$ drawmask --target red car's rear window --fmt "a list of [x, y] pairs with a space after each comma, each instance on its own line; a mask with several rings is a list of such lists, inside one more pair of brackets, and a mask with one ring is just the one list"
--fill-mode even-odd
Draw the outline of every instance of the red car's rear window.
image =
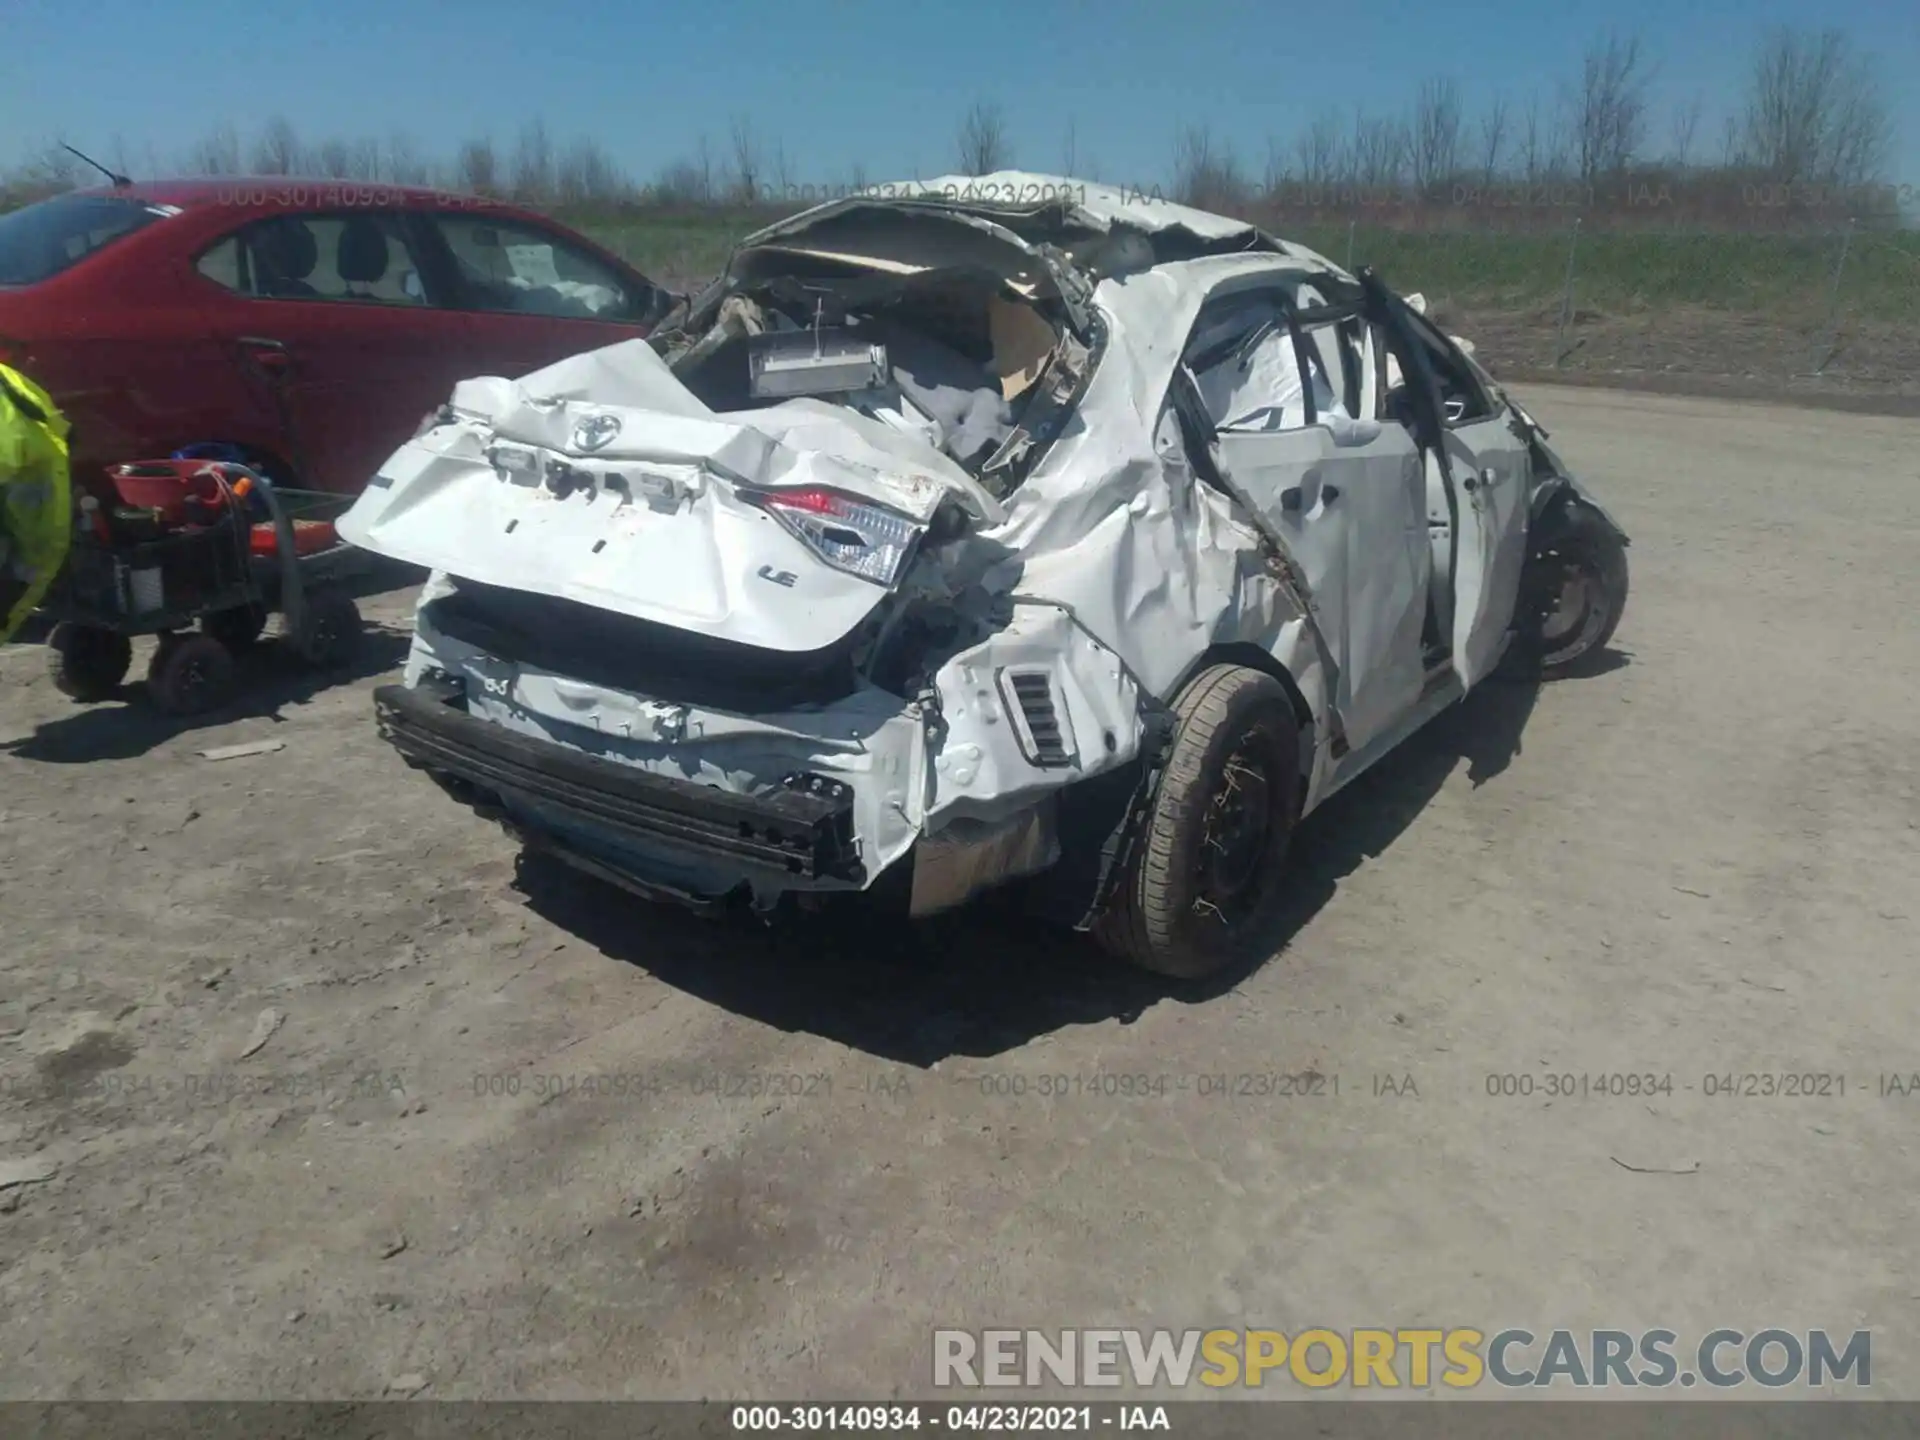
[[50, 278], [117, 240], [177, 211], [172, 208], [130, 198], [98, 195], [71, 195], [55, 197], [0, 216], [0, 285], [25, 287]]

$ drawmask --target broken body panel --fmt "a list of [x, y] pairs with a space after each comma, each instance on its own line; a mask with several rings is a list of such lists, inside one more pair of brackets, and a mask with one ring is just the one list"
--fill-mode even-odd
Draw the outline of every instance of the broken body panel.
[[[1074, 867], [1061, 913], [1083, 926], [1095, 918], [1158, 760], [1168, 706], [1202, 665], [1238, 656], [1284, 679], [1301, 719], [1304, 814], [1483, 676], [1498, 658], [1512, 616], [1537, 428], [1498, 416], [1476, 430], [1447, 429], [1430, 375], [1376, 286], [1236, 221], [1074, 182], [1013, 175], [938, 181], [820, 207], [744, 241], [723, 278], [658, 335], [573, 358], [521, 379], [464, 382], [437, 424], [395, 454], [340, 527], [352, 544], [430, 569], [403, 685], [381, 692], [381, 725], [400, 750], [469, 802], [577, 863], [643, 892], [702, 904], [745, 889], [764, 908], [790, 892], [865, 890], [912, 854], [912, 909], [924, 914], [1093, 846], [1100, 861]], [[1304, 348], [1293, 394], [1311, 423], [1210, 412], [1187, 338], [1220, 296], [1301, 285], [1349, 306], [1346, 407], [1316, 397]], [[1389, 348], [1407, 355], [1417, 399], [1404, 426], [1383, 408]], [[1430, 613], [1439, 590], [1454, 624], [1436, 638]]]

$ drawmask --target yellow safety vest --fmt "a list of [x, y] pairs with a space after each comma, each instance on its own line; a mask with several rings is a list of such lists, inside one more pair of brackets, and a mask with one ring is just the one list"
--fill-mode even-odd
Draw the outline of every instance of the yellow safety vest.
[[18, 372], [0, 363], [0, 644], [11, 638], [42, 597], [64, 563], [73, 528], [70, 493], [69, 424], [45, 391]]

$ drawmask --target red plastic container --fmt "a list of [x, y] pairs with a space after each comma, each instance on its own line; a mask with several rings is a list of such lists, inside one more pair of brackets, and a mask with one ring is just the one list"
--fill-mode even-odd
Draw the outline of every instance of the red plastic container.
[[122, 505], [155, 510], [164, 524], [176, 525], [203, 519], [226, 508], [232, 502], [232, 493], [223, 468], [203, 460], [154, 460], [129, 462], [109, 467], [107, 474]]
[[[332, 523], [322, 520], [297, 518], [292, 521], [295, 555], [302, 557], [333, 547], [339, 543], [337, 533]], [[251, 527], [251, 551], [255, 556], [277, 557], [278, 550], [274, 524], [262, 523]]]

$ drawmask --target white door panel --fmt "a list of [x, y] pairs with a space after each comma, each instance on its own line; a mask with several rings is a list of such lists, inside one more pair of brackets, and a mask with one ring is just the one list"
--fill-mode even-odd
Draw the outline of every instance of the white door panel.
[[1337, 418], [1329, 424], [1282, 432], [1221, 432], [1214, 447], [1217, 464], [1268, 518], [1308, 585], [1317, 624], [1337, 670], [1333, 700], [1349, 748], [1359, 749], [1416, 705], [1422, 688], [1421, 635], [1430, 569], [1421, 463], [1412, 439], [1401, 426]]
[[1524, 443], [1513, 431], [1504, 414], [1446, 430], [1447, 459], [1453, 482], [1458, 530], [1454, 555], [1453, 666], [1465, 687], [1474, 686], [1498, 665], [1512, 625], [1521, 571], [1525, 557], [1528, 459]]

